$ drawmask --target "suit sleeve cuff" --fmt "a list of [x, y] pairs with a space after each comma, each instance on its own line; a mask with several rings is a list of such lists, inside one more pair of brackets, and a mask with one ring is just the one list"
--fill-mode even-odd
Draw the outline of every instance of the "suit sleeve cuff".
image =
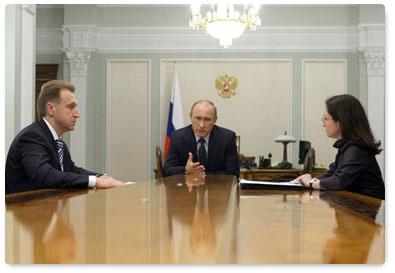
[[88, 186], [89, 188], [93, 188], [96, 187], [96, 179], [97, 177], [93, 175], [89, 175], [89, 179]]

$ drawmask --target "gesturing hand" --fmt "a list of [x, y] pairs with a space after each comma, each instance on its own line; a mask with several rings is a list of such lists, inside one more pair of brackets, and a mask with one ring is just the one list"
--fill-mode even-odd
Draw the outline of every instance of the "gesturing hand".
[[201, 166], [199, 162], [193, 162], [193, 157], [192, 153], [189, 152], [188, 159], [185, 168], [186, 173], [189, 174], [196, 174], [202, 172], [206, 171], [205, 170], [204, 166], [202, 164]]

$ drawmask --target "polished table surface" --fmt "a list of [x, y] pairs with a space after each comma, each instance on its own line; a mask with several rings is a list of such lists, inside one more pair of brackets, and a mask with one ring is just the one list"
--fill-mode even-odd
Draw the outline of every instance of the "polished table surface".
[[204, 182], [183, 176], [174, 176], [163, 179], [146, 182], [138, 182], [118, 188], [105, 190], [43, 190], [6, 196], [6, 262], [11, 264], [26, 263], [120, 263], [143, 264], [173, 263], [190, 264], [218, 264], [309, 263], [383, 263], [385, 255], [384, 201], [348, 192], [249, 190], [240, 189], [235, 178], [228, 176], [207, 176]]

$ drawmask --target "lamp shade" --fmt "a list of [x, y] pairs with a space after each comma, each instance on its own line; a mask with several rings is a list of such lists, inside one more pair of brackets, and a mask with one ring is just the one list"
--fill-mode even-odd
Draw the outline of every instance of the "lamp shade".
[[287, 135], [287, 130], [286, 132], [285, 130], [284, 135], [281, 135], [275, 138], [275, 142], [278, 142], [283, 144], [283, 161], [278, 164], [277, 168], [284, 169], [291, 169], [292, 167], [292, 163], [288, 162], [287, 159], [287, 147], [288, 143], [292, 142], [296, 142], [296, 140], [293, 136]]
[[278, 136], [275, 138], [275, 142], [283, 142], [281, 143], [288, 142], [296, 142], [296, 140], [293, 136], [289, 135], [287, 135], [287, 131], [285, 131], [283, 135]]

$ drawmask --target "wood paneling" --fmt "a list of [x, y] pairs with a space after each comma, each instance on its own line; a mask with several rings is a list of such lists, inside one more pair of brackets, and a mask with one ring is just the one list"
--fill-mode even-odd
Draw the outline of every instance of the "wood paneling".
[[[37, 105], [37, 101], [41, 88], [41, 86], [46, 82], [52, 80], [57, 79], [58, 65], [59, 64], [37, 64], [36, 67], [36, 77], [35, 98], [35, 110]], [[38, 115], [36, 110], [35, 112], [35, 118], [36, 122], [38, 119]]]

